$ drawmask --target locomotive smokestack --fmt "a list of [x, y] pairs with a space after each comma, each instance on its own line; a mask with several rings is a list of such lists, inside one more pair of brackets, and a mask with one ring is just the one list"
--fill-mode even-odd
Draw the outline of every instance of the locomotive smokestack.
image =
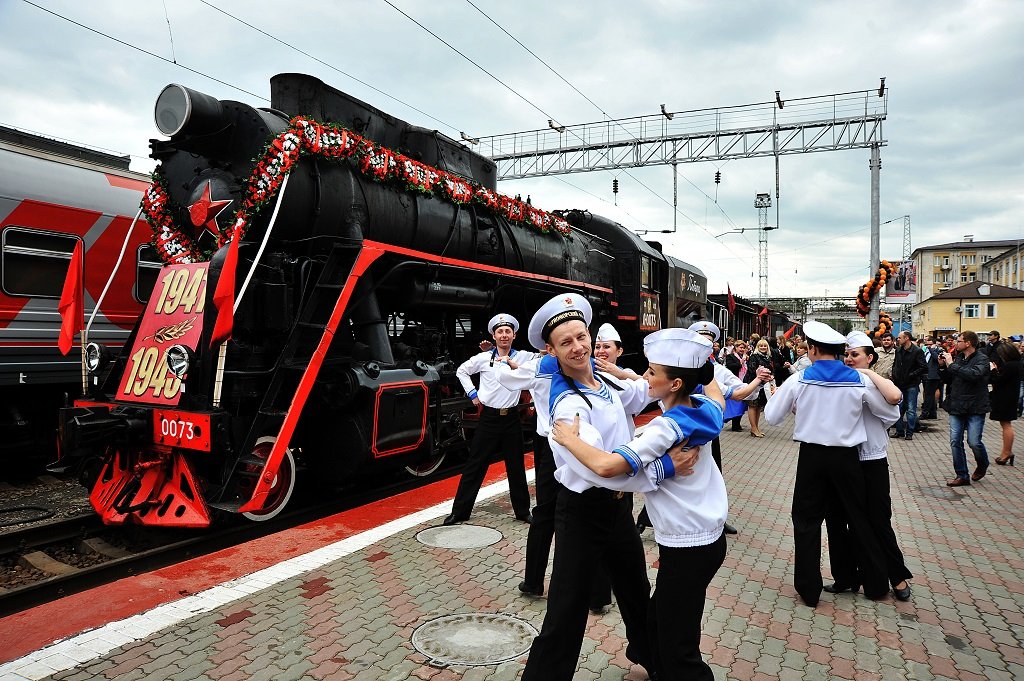
[[172, 137], [182, 132], [192, 135], [200, 135], [212, 133], [222, 128], [225, 124], [222, 104], [218, 99], [178, 84], [169, 84], [162, 90], [156, 102], [154, 115], [156, 124], [161, 133]]

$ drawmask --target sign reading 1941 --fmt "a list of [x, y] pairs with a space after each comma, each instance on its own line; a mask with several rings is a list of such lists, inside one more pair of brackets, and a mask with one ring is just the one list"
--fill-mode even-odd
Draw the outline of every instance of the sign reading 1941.
[[182, 393], [182, 381], [171, 373], [167, 368], [166, 350], [173, 345], [183, 345], [194, 351], [202, 334], [208, 263], [169, 265], [162, 269], [139, 327], [118, 392], [118, 399], [122, 401], [177, 405]]

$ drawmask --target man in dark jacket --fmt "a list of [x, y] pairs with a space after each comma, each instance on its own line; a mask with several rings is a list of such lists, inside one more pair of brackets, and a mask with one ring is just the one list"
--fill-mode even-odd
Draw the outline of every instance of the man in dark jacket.
[[923, 352], [915, 345], [913, 335], [908, 331], [902, 331], [898, 337], [892, 373], [892, 380], [902, 393], [902, 401], [900, 405], [900, 419], [895, 425], [895, 437], [903, 437], [907, 440], [912, 440], [917, 424], [917, 403], [921, 380], [927, 375], [928, 370]]
[[[972, 330], [961, 333], [956, 342], [957, 359], [947, 352], [942, 354], [940, 361], [942, 378], [948, 385], [945, 401], [945, 408], [949, 415], [949, 425], [953, 464], [956, 477], [948, 481], [947, 485], [952, 487], [968, 485], [983, 478], [989, 466], [989, 458], [982, 437], [986, 414], [990, 409], [988, 385], [990, 368], [988, 356], [978, 351], [979, 338]], [[968, 477], [967, 461], [963, 441], [965, 429], [968, 444], [974, 454], [977, 466], [973, 474]]]
[[923, 401], [921, 419], [936, 419], [940, 393], [942, 384], [940, 376], [938, 358], [941, 353], [940, 347], [936, 344], [931, 336], [927, 336], [924, 340], [924, 354], [927, 367], [927, 373], [923, 382]]

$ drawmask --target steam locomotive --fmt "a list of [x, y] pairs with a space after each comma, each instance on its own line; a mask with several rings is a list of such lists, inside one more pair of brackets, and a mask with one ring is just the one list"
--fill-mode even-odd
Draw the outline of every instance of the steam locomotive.
[[[595, 310], [595, 324], [614, 322], [628, 347], [639, 348], [643, 334], [665, 325], [677, 325], [692, 305], [693, 273], [617, 223], [579, 210], [547, 213], [495, 192], [495, 163], [436, 131], [411, 125], [304, 74], [281, 74], [271, 79], [271, 108], [219, 100], [179, 85], [167, 85], [156, 102], [156, 124], [169, 139], [150, 141], [158, 178], [144, 199], [157, 250], [165, 261], [146, 309], [120, 354], [92, 342], [86, 350], [89, 392], [59, 415], [63, 465], [95, 472], [90, 501], [105, 523], [203, 527], [220, 511], [262, 520], [276, 516], [289, 503], [300, 466], [321, 481], [345, 485], [406, 466], [412, 472], [431, 470], [462, 441], [462, 413], [469, 403], [454, 377], [457, 364], [477, 350], [488, 318], [498, 309], [524, 319], [553, 294], [572, 290], [588, 297]], [[220, 327], [227, 314], [230, 340]]]
[[64, 275], [76, 244], [84, 242], [85, 313], [88, 317], [97, 312], [89, 336], [114, 349], [120, 348], [142, 311], [162, 264], [149, 244], [152, 230], [141, 220], [134, 224], [121, 265], [99, 310], [95, 308], [150, 179], [145, 175], [128, 171], [130, 159], [0, 126], [0, 457], [4, 471], [37, 472], [55, 457], [57, 414], [66, 394], [77, 395], [81, 389], [81, 363], [77, 351], [65, 358], [57, 350], [57, 333], [60, 326], [57, 304]]

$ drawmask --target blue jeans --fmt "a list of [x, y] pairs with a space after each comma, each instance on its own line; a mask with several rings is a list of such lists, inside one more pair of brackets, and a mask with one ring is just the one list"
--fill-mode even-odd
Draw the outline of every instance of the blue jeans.
[[900, 412], [900, 419], [895, 423], [896, 436], [902, 436], [906, 433], [913, 433], [917, 425], [917, 403], [920, 386], [916, 385], [908, 388], [901, 389], [902, 395], [902, 400], [899, 406]]
[[967, 433], [967, 442], [974, 455], [978, 468], [984, 469], [989, 466], [989, 458], [985, 447], [982, 441], [982, 436], [986, 415], [982, 414], [959, 415], [955, 414], [949, 414], [949, 428], [954, 470], [958, 478], [969, 478], [966, 455], [963, 439], [965, 428]]

